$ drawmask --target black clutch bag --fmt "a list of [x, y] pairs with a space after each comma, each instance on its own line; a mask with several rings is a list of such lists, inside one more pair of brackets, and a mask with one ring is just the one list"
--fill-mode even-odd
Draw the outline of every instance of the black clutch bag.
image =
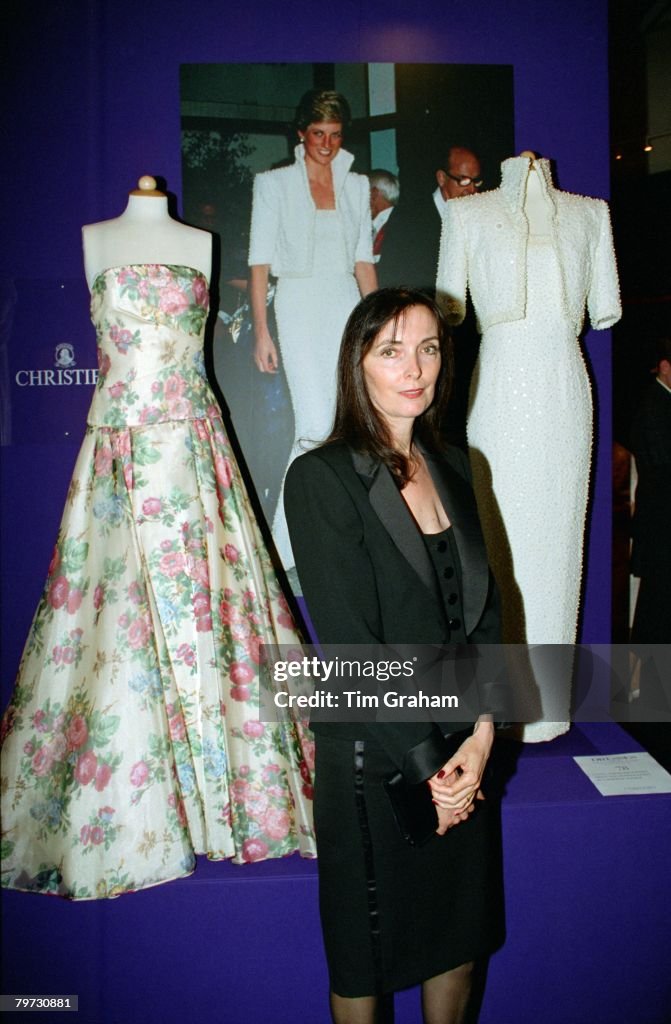
[[420, 846], [427, 842], [436, 831], [438, 824], [438, 818], [428, 782], [423, 782], [416, 784], [408, 784], [401, 773], [397, 772], [382, 783], [389, 797], [392, 809], [402, 837], [412, 846]]
[[[400, 771], [382, 782], [389, 797], [394, 815], [402, 836], [411, 846], [420, 846], [427, 842], [436, 831], [438, 824], [438, 816], [428, 781], [409, 785]], [[445, 760], [453, 755], [471, 730], [467, 727], [445, 735]]]

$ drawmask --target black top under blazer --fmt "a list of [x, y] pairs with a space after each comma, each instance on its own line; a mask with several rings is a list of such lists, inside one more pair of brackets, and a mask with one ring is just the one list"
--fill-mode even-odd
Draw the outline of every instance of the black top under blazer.
[[[320, 642], [327, 644], [449, 644], [450, 627], [435, 571], [421, 534], [387, 467], [339, 442], [326, 445], [302, 455], [291, 464], [285, 482], [284, 501], [296, 566], [309, 612]], [[458, 448], [450, 448], [441, 456], [422, 451], [438, 494], [452, 526], [461, 565], [463, 626], [470, 643], [501, 643], [498, 594], [490, 572], [466, 456]], [[409, 782], [425, 781], [443, 765], [449, 756], [448, 742], [437, 724], [422, 722], [387, 722], [350, 725], [315, 724], [315, 732], [336, 730], [348, 739], [374, 735]]]

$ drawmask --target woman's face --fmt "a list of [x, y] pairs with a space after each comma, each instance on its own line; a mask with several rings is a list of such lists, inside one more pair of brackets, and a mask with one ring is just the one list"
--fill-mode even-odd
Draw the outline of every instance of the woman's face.
[[382, 416], [393, 436], [407, 434], [408, 423], [427, 410], [433, 400], [436, 382], [441, 368], [441, 357], [437, 325], [433, 313], [425, 306], [412, 306], [405, 311], [395, 325], [392, 320], [381, 329], [362, 362], [365, 385], [372, 405]]
[[310, 124], [304, 132], [299, 132], [299, 137], [304, 145], [306, 159], [311, 160], [323, 166], [328, 166], [340, 150], [342, 143], [342, 124], [335, 122], [318, 122]]

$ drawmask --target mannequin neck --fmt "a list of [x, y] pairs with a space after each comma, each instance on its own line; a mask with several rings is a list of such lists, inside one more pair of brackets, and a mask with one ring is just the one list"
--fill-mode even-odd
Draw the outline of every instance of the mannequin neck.
[[148, 223], [159, 223], [171, 220], [168, 209], [167, 196], [140, 196], [130, 194], [127, 206], [120, 218], [125, 222], [134, 221]]
[[91, 288], [101, 270], [133, 264], [162, 264], [185, 266], [199, 270], [209, 281], [211, 270], [212, 239], [207, 232], [181, 223], [169, 216], [167, 196], [141, 196], [131, 194], [125, 210], [119, 217], [83, 227], [84, 259], [87, 280]]

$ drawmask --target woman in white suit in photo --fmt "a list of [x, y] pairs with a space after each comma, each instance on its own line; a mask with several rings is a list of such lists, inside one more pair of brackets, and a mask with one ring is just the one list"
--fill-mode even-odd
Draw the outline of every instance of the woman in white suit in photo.
[[[298, 139], [293, 164], [259, 174], [255, 177], [249, 254], [251, 299], [255, 336], [254, 361], [261, 372], [277, 373], [281, 358], [292, 400], [295, 428], [289, 463], [303, 450], [325, 439], [332, 425], [335, 406], [337, 358], [344, 324], [359, 298], [378, 287], [372, 252], [368, 178], [350, 171], [354, 157], [342, 148], [343, 134], [350, 120], [349, 103], [337, 92], [312, 90], [301, 99], [295, 121]], [[281, 495], [273, 523], [273, 538], [286, 569], [294, 565]], [[267, 326], [266, 298], [269, 273], [278, 278], [275, 305], [279, 339], [279, 355]]]

